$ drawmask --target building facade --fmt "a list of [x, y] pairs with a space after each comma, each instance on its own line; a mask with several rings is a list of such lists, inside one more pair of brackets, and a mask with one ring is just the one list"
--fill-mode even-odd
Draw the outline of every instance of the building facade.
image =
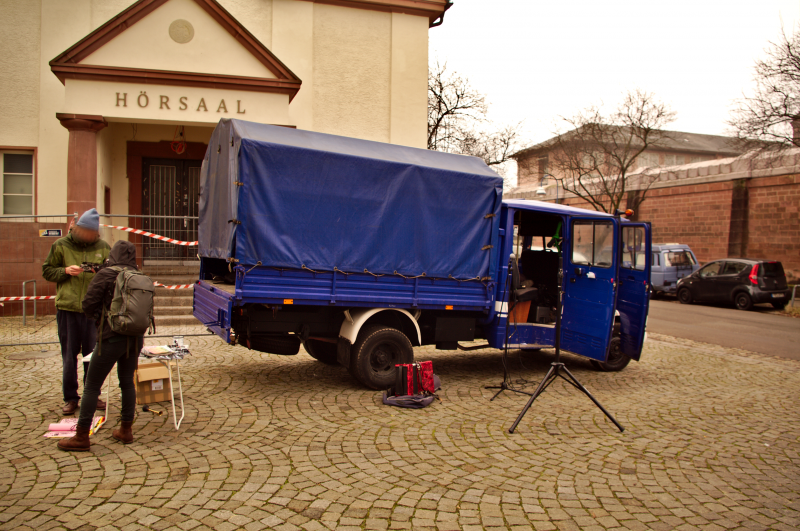
[[[659, 141], [657, 146], [650, 147], [637, 157], [634, 168], [660, 168], [707, 161], [741, 155], [745, 151], [737, 146], [730, 137], [670, 131], [664, 131], [665, 137]], [[559, 155], [553, 152], [555, 138], [521, 150], [513, 155], [518, 169], [518, 180], [516, 188], [511, 191], [510, 197], [522, 197], [544, 186], [552, 185], [552, 178], [563, 178], [553, 160], [558, 160]], [[564, 137], [572, 134], [568, 132]]]
[[[642, 172], [654, 179], [633, 218], [651, 223], [653, 242], [660, 243], [676, 242], [690, 245], [701, 263], [728, 257], [780, 260], [791, 283], [800, 280], [800, 149], [761, 154], [748, 153], [741, 156], [660, 167], [645, 167], [629, 175], [631, 185], [628, 197], [642, 192], [636, 185]], [[585, 200], [562, 190], [553, 178], [542, 187], [537, 179], [523, 191], [515, 191], [515, 198], [552, 201], [588, 209], [592, 208]], [[623, 200], [622, 209], [630, 207]]]
[[2, 0], [4, 27], [0, 57], [0, 157], [3, 175], [2, 214], [67, 214], [96, 206], [102, 214], [196, 215], [197, 171], [213, 127], [223, 116], [424, 148], [426, 144], [428, 29], [442, 22], [449, 0], [107, 0]]

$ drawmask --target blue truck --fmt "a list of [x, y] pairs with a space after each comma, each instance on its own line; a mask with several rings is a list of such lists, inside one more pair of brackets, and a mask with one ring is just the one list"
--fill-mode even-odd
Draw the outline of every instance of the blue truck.
[[369, 388], [384, 389], [393, 384], [395, 364], [413, 361], [413, 346], [433, 345], [442, 350], [470, 349], [459, 344], [484, 339], [486, 347], [536, 350], [554, 346], [557, 297], [562, 296], [561, 349], [589, 358], [598, 370], [615, 371], [640, 358], [648, 310], [651, 245], [649, 224], [629, 222], [624, 217], [538, 201], [502, 199], [502, 179], [476, 158], [223, 118], [214, 130], [201, 171], [199, 236], [200, 276], [194, 287], [193, 312], [197, 319], [228, 343], [263, 352], [295, 356], [301, 346], [319, 362], [344, 365], [353, 377]]

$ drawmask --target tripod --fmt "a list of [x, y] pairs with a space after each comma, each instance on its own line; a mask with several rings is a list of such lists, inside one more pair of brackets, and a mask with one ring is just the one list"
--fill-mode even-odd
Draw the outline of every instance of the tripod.
[[491, 402], [495, 399], [504, 391], [509, 391], [530, 396], [531, 393], [512, 388], [509, 384], [509, 376], [507, 366], [508, 344], [509, 339], [508, 334], [508, 321], [510, 317], [513, 306], [509, 308], [509, 312], [507, 317], [505, 339], [505, 347], [503, 353], [503, 367], [504, 371], [503, 376], [503, 380], [500, 385], [494, 386], [486, 386], [485, 389], [499, 389], [490, 400]]
[[559, 248], [559, 264], [557, 286], [558, 293], [555, 329], [555, 358], [549, 370], [510, 428], [509, 433], [513, 433], [535, 400], [539, 396], [559, 377], [588, 396], [594, 403], [618, 428], [622, 433], [624, 429], [617, 421], [591, 394], [566, 367], [560, 358], [560, 345], [562, 302], [563, 292], [562, 288], [563, 274], [563, 268], [561, 251]]
[[[503, 380], [500, 385], [494, 386], [486, 386], [485, 389], [499, 389], [490, 400], [491, 402], [498, 397], [504, 391], [509, 391], [530, 396], [530, 393], [512, 388], [509, 384], [509, 375], [507, 365], [509, 334], [509, 324], [516, 302], [512, 305], [509, 303], [506, 319], [506, 323], [504, 339], [505, 346], [503, 352]], [[512, 253], [509, 263], [509, 272], [506, 283], [506, 298], [511, 299], [510, 295], [509, 284], [514, 278], [513, 266], [515, 257]]]

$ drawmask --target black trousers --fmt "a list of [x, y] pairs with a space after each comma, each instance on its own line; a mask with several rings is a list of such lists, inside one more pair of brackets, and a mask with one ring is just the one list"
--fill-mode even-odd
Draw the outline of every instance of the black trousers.
[[78, 393], [78, 354], [88, 355], [93, 351], [96, 344], [96, 324], [83, 313], [63, 310], [57, 310], [56, 318], [62, 357], [62, 386], [64, 402], [79, 401], [81, 397]]
[[133, 421], [135, 416], [135, 408], [136, 394], [133, 375], [138, 365], [138, 356], [143, 344], [143, 336], [126, 338], [115, 342], [103, 341], [101, 347], [99, 355], [96, 351], [92, 356], [90, 363], [79, 414], [78, 427], [89, 428], [96, 411], [98, 398], [105, 380], [116, 363], [121, 393], [121, 421]]

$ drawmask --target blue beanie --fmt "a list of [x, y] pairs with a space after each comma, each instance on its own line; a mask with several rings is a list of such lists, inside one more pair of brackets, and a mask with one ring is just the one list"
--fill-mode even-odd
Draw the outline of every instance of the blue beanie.
[[99, 215], [96, 209], [92, 208], [93, 209], [88, 210], [81, 216], [76, 225], [83, 228], [98, 232], [100, 227], [99, 224]]

